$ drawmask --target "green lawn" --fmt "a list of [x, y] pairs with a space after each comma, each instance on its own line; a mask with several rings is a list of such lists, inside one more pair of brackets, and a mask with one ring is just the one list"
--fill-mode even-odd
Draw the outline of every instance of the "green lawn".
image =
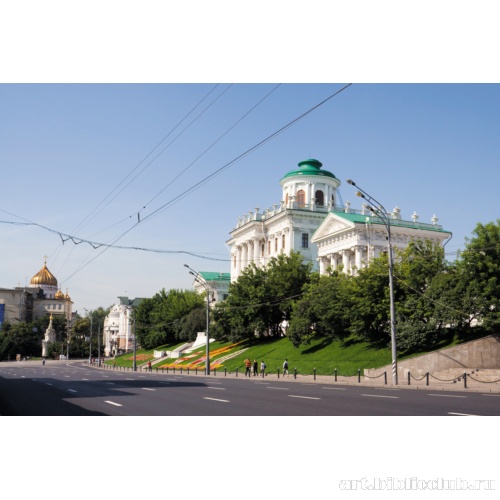
[[[296, 369], [298, 374], [307, 375], [313, 374], [315, 369], [317, 375], [333, 375], [336, 369], [339, 376], [352, 376], [357, 374], [359, 369], [376, 368], [391, 364], [391, 352], [389, 347], [379, 348], [364, 342], [353, 342], [331, 341], [324, 339], [315, 339], [307, 346], [294, 347], [288, 338], [263, 338], [240, 342], [236, 344], [231, 343], [211, 342], [210, 347], [211, 368], [222, 371], [245, 373], [245, 367], [244, 361], [247, 357], [252, 361], [257, 360], [260, 369], [261, 360], [265, 362], [268, 373], [276, 373], [278, 369], [282, 372], [283, 360], [288, 359], [290, 374]], [[205, 364], [205, 346], [201, 346], [191, 353], [180, 359], [168, 359], [153, 365], [158, 368], [195, 369], [204, 370]], [[137, 353], [137, 367], [146, 364], [149, 360], [153, 361], [153, 350], [147, 350], [139, 349]], [[129, 367], [133, 366], [132, 353], [130, 352], [116, 358], [116, 366]], [[435, 348], [448, 347], [466, 339], [459, 339], [450, 338]], [[156, 350], [172, 350], [183, 344], [181, 343], [157, 347]], [[242, 349], [246, 349], [234, 357], [221, 361], [225, 357]], [[110, 359], [105, 363], [113, 365], [114, 360]], [[410, 356], [402, 356], [397, 359], [404, 359]]]

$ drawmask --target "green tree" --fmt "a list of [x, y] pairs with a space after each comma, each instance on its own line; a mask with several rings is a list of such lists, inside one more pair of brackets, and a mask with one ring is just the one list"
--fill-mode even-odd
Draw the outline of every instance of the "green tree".
[[474, 305], [471, 315], [480, 322], [486, 331], [497, 331], [500, 324], [500, 218], [496, 221], [485, 224], [478, 223], [473, 232], [473, 237], [466, 240], [466, 248], [459, 256], [458, 264], [463, 282], [467, 284], [465, 293]]
[[311, 339], [315, 336], [320, 336], [329, 339], [344, 339], [350, 335], [350, 313], [352, 303], [350, 290], [353, 278], [339, 271], [334, 271], [329, 274], [320, 276], [316, 275], [307, 286], [302, 298], [295, 302], [291, 316], [288, 332], [289, 339], [296, 346], [303, 344], [309, 344]]
[[215, 308], [214, 317], [217, 324], [216, 331], [219, 335], [232, 340], [238, 340], [244, 338], [252, 338], [257, 334], [264, 334], [274, 336], [283, 334], [282, 324], [290, 319], [294, 302], [301, 296], [303, 287], [311, 280], [311, 264], [305, 264], [300, 253], [292, 252], [289, 256], [281, 254], [271, 259], [266, 267], [259, 267], [252, 263], [244, 269], [236, 282], [231, 283], [227, 299]]
[[164, 289], [151, 298], [143, 300], [134, 312], [136, 323], [136, 333], [139, 344], [146, 349], [150, 349], [164, 344], [171, 343], [186, 337], [186, 333], [183, 329], [183, 318], [191, 313], [193, 310], [202, 308], [204, 305], [204, 297], [195, 291], [171, 289], [167, 293]]

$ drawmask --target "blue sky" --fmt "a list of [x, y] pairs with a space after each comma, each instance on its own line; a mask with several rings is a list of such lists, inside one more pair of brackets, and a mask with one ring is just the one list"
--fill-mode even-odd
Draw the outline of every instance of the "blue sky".
[[[345, 83], [317, 84], [209, 84], [0, 84], [0, 163], [2, 167], [1, 221], [34, 222], [47, 228], [0, 223], [1, 287], [21, 286], [42, 267], [44, 255], [48, 256], [47, 265], [74, 300], [77, 311], [111, 305], [119, 295], [149, 297], [163, 288], [190, 288], [192, 281], [183, 263], [201, 271], [229, 271], [229, 255], [225, 244], [237, 218], [255, 207], [265, 208], [281, 200], [280, 178], [304, 159], [316, 158], [342, 181], [340, 190], [343, 200], [361, 206], [354, 189], [345, 182], [350, 177], [390, 210], [398, 205], [406, 219], [416, 210], [422, 222], [429, 222], [433, 215], [454, 235], [446, 250], [450, 260], [478, 224], [495, 220], [498, 216], [496, 193], [500, 178], [500, 85], [488, 84], [353, 84], [270, 141], [233, 164], [235, 159], [343, 87]], [[120, 249], [96, 249], [84, 242], [76, 245], [48, 229], [94, 242], [149, 249], [198, 254], [160, 253]], [[189, 191], [198, 183], [218, 170], [222, 171], [195, 190]]]

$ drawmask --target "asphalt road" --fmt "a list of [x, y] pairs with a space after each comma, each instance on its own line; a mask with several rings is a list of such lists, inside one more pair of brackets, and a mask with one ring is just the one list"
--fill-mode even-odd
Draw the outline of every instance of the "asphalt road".
[[346, 386], [321, 383], [301, 383], [242, 377], [236, 378], [197, 376], [101, 370], [85, 366], [82, 361], [60, 361], [43, 364], [36, 362], [20, 362], [0, 363], [0, 415], [33, 416], [105, 415], [116, 416], [363, 416], [439, 416], [500, 415], [500, 394], [452, 392], [381, 387]]

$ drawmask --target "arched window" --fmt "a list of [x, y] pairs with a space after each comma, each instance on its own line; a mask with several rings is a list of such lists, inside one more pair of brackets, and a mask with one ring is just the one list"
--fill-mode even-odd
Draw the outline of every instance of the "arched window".
[[320, 206], [324, 206], [324, 195], [323, 191], [319, 190], [317, 190], [315, 194], [316, 202], [317, 205]]
[[305, 206], [305, 194], [304, 190], [299, 190], [296, 195], [298, 207], [300, 208], [304, 208]]

